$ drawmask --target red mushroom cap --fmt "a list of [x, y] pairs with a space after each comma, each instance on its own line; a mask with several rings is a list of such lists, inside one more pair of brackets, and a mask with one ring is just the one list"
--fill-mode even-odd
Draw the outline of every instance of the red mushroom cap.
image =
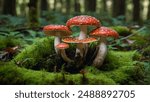
[[95, 29], [92, 31], [90, 33], [91, 36], [100, 36], [98, 37], [102, 36], [106, 37], [109, 36], [117, 38], [119, 37], [119, 34], [114, 30], [110, 28], [106, 27], [102, 27]]
[[76, 38], [70, 37], [68, 37], [61, 40], [66, 43], [81, 43], [79, 42], [81, 41]]
[[61, 49], [65, 49], [69, 48], [69, 45], [65, 43], [58, 43], [60, 44], [56, 45], [56, 48]]
[[81, 39], [80, 42], [83, 43], [87, 43], [96, 42], [98, 40], [96, 38], [88, 37], [90, 38]]
[[43, 30], [46, 35], [51, 36], [67, 36], [71, 35], [71, 31], [70, 30], [67, 26], [61, 25], [46, 25], [48, 26], [44, 26]]
[[66, 24], [68, 27], [75, 25], [77, 26], [82, 25], [89, 25], [93, 26], [100, 27], [100, 24], [99, 19], [98, 21], [95, 17], [84, 15], [79, 15], [81, 16], [76, 16], [68, 20]]

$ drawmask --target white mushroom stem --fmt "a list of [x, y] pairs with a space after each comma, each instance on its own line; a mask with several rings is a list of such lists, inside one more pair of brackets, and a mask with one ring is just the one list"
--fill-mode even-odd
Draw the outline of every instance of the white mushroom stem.
[[81, 32], [80, 30], [79, 41], [81, 39], [85, 39], [87, 35], [87, 26], [85, 25], [81, 25], [80, 28]]
[[[77, 44], [76, 53], [75, 57], [76, 55], [76, 58], [79, 52], [80, 57], [83, 58], [85, 50], [87, 50], [86, 45], [86, 44], [78, 43], [80, 44]], [[80, 30], [79, 40], [84, 39], [87, 37], [87, 26], [85, 25], [81, 25], [80, 28], [81, 32]]]
[[63, 58], [64, 61], [69, 62], [73, 62], [73, 60], [72, 60], [69, 58], [68, 58], [64, 49], [60, 49], [60, 53], [62, 58]]
[[60, 43], [61, 43], [61, 41], [60, 37], [56, 36], [54, 40], [54, 45], [55, 51], [58, 55], [59, 53], [59, 49], [55, 47]]
[[107, 53], [106, 39], [105, 37], [101, 37], [100, 40], [100, 42], [98, 46], [99, 46], [99, 48], [96, 56], [94, 60], [92, 65], [97, 68], [99, 68], [103, 63]]

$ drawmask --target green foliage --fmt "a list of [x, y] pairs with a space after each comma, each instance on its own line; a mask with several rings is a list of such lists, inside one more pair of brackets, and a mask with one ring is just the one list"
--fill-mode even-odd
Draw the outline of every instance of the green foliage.
[[1, 25], [0, 26], [0, 30], [8, 30], [13, 29], [20, 26], [24, 26], [26, 23], [26, 19], [23, 17], [19, 17], [8, 15], [0, 15]]
[[3, 50], [4, 48], [18, 46], [23, 46], [21, 45], [25, 43], [20, 39], [17, 39], [13, 37], [7, 36], [9, 37], [0, 36], [0, 50]]

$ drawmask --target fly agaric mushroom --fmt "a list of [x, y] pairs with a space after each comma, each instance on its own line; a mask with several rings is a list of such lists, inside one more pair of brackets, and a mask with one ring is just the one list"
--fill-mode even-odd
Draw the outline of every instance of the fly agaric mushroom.
[[64, 61], [69, 62], [74, 62], [69, 58], [68, 58], [65, 52], [65, 49], [69, 48], [69, 45], [66, 43], [58, 43], [60, 44], [56, 45], [56, 49], [57, 47], [60, 51], [60, 53], [62, 57], [64, 60]]
[[[68, 20], [66, 24], [69, 28], [72, 26], [79, 26], [81, 31], [80, 30], [79, 40], [84, 39], [86, 38], [87, 34], [87, 26], [93, 26], [100, 27], [100, 24], [99, 19], [98, 21], [95, 17], [84, 15], [79, 15], [81, 16], [76, 16]], [[84, 45], [79, 43], [80, 44], [77, 44], [76, 55], [79, 55], [77, 53], [80, 53], [80, 55], [82, 58], [84, 54], [80, 52], [85, 52], [81, 50], [87, 50], [87, 48], [85, 44]], [[85, 54], [86, 56], [86, 53]]]
[[[68, 43], [75, 43], [86, 44], [97, 41], [97, 40], [98, 39], [94, 38], [91, 37], [79, 40], [80, 39], [69, 37], [62, 39], [63, 42]], [[83, 52], [80, 53], [83, 54]], [[83, 51], [82, 49], [81, 51]], [[81, 49], [81, 48], [80, 47], [80, 49]]]
[[105, 58], [107, 53], [106, 38], [107, 37], [115, 37], [115, 38], [119, 37], [118, 33], [114, 30], [107, 27], [101, 27], [99, 28], [98, 28], [90, 32], [90, 35], [96, 37], [100, 38], [99, 41], [99, 45], [98, 46], [99, 48], [96, 56], [94, 60], [92, 65], [98, 68], [103, 64]]
[[61, 25], [46, 25], [48, 26], [44, 26], [43, 30], [46, 35], [49, 36], [55, 36], [54, 45], [55, 50], [58, 55], [58, 49], [56, 48], [56, 44], [57, 46], [60, 42], [61, 44], [61, 39], [62, 37], [71, 35], [71, 32], [67, 26]]

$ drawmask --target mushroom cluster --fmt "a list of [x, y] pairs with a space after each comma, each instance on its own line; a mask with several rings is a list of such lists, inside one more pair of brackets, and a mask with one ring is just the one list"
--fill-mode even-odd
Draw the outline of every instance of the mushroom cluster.
[[[79, 15], [81, 16], [76, 16], [70, 19], [66, 22], [66, 26], [64, 25], [50, 25], [44, 26], [43, 30], [46, 35], [51, 36], [55, 36], [54, 45], [54, 46], [56, 53], [62, 57], [64, 61], [69, 62], [67, 63], [74, 62], [74, 60], [69, 58], [68, 57], [65, 51], [65, 49], [69, 48], [69, 43], [76, 43], [76, 52], [74, 57], [77, 58], [77, 57], [81, 59], [80, 60], [78, 60], [82, 62], [86, 56], [90, 56], [91, 55], [87, 55], [88, 47], [88, 43], [94, 42], [98, 41], [98, 43], [96, 55], [93, 61], [92, 65], [98, 68], [100, 68], [100, 67], [103, 63], [107, 53], [106, 38], [107, 37], [112, 37], [116, 38], [119, 36], [117, 32], [110, 28], [101, 26], [101, 24], [99, 20], [94, 17], [85, 15]], [[80, 30], [80, 32], [79, 37], [75, 38], [76, 37], [71, 37], [72, 32], [71, 29], [74, 26], [79, 26]], [[92, 31], [88, 32], [87, 27], [90, 26], [94, 27], [94, 29]]]

